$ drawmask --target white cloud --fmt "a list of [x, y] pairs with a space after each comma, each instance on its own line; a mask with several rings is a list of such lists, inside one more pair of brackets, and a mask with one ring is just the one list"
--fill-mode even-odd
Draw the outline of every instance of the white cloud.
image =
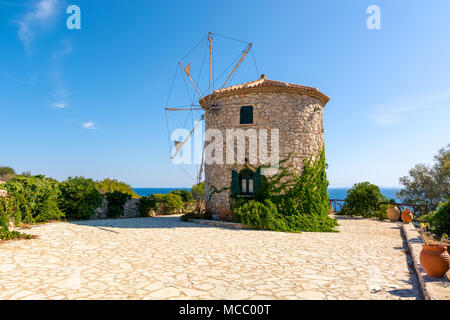
[[52, 104], [53, 107], [59, 109], [63, 109], [68, 105], [64, 102], [56, 102]]
[[94, 130], [96, 129], [95, 124], [94, 122], [85, 122], [87, 123], [83, 123], [82, 125], [85, 129]]
[[25, 52], [29, 54], [31, 50], [31, 46], [34, 39], [37, 28], [46, 28], [50, 25], [57, 10], [56, 10], [59, 0], [39, 0], [25, 13], [17, 23], [19, 24], [18, 37], [23, 43]]
[[391, 99], [382, 104], [376, 105], [371, 108], [370, 118], [378, 125], [393, 125], [399, 123], [410, 114], [422, 112], [431, 108], [435, 108], [442, 107], [449, 104], [450, 96], [450, 92], [442, 92], [444, 93], [424, 94], [415, 94], [408, 97]]
[[70, 54], [72, 51], [72, 46], [70, 41], [62, 41], [62, 48], [58, 51], [54, 52], [51, 56], [51, 74], [54, 84], [54, 89], [52, 93], [54, 100], [52, 106], [59, 109], [65, 108], [67, 105], [67, 97], [69, 96], [69, 92], [66, 86], [64, 79], [64, 72], [63, 68], [61, 64], [61, 58], [66, 55]]

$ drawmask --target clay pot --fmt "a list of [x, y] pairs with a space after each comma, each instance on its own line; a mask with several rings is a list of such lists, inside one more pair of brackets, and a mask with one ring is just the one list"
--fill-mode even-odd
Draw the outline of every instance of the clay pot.
[[440, 246], [436, 245], [428, 245], [424, 244], [422, 250], [420, 254], [420, 263], [424, 269], [427, 275], [431, 277], [443, 277], [449, 269], [450, 258], [445, 245]]
[[410, 223], [413, 219], [413, 215], [411, 211], [407, 210], [403, 210], [401, 216], [402, 221], [405, 223]]
[[395, 206], [392, 206], [387, 209], [387, 215], [388, 219], [392, 222], [397, 222], [400, 217], [400, 212], [399, 208]]

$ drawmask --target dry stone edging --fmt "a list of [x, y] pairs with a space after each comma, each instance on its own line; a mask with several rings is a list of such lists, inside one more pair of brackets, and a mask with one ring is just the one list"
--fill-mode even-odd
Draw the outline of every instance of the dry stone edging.
[[413, 224], [403, 224], [402, 228], [414, 265], [415, 270], [418, 278], [423, 295], [426, 300], [450, 300], [450, 281], [445, 278], [435, 278], [427, 276], [425, 271], [420, 263], [420, 253], [422, 249], [422, 242], [418, 232]]
[[188, 219], [188, 222], [196, 223], [201, 224], [213, 226], [223, 227], [241, 229], [250, 229], [249, 227], [244, 225], [240, 223], [231, 222], [215, 220], [197, 219]]

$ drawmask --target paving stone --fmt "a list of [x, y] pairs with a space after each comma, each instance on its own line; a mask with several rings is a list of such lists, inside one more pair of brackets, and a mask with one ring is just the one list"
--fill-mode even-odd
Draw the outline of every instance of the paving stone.
[[397, 224], [366, 219], [351, 219], [339, 216], [339, 233], [306, 233], [297, 234], [276, 232], [234, 229], [181, 222], [178, 216], [165, 217], [101, 220], [65, 223], [52, 223], [35, 226], [24, 231], [40, 237], [32, 240], [3, 242], [0, 246], [0, 299], [149, 299], [360, 299], [422, 299], [415, 272], [408, 266], [407, 255], [403, 248], [404, 244]]

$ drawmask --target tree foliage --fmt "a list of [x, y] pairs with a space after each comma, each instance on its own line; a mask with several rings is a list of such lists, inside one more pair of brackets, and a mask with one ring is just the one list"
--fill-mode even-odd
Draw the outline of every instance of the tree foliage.
[[59, 188], [61, 193], [59, 199], [59, 207], [65, 214], [67, 218], [74, 219], [88, 219], [95, 213], [95, 209], [102, 205], [103, 197], [97, 189], [94, 180], [82, 177], [70, 177], [61, 183]]
[[103, 181], [96, 182], [96, 187], [99, 192], [105, 195], [107, 193], [111, 193], [116, 191], [121, 192], [121, 193], [130, 195], [133, 198], [139, 198], [139, 196], [133, 191], [132, 187], [124, 182], [119, 181], [115, 179], [105, 178], [107, 179], [101, 180]]
[[205, 196], [205, 183], [204, 181], [200, 183], [193, 186], [192, 187], [192, 193], [194, 198], [196, 199], [200, 199], [204, 200]]
[[107, 213], [108, 217], [113, 218], [119, 217], [124, 215], [124, 207], [127, 200], [131, 199], [131, 195], [117, 191], [112, 191], [114, 192], [109, 192], [105, 194], [105, 197], [108, 203], [108, 209]]
[[3, 166], [4, 167], [0, 167], [0, 181], [7, 181], [12, 178], [15, 174], [15, 170], [14, 169], [9, 167]]
[[13, 168], [4, 166], [2, 167], [0, 167], [0, 176], [7, 175], [7, 174], [14, 175], [15, 175], [15, 170]]
[[183, 207], [183, 203], [182, 199], [179, 195], [170, 193], [168, 194], [154, 194], [153, 196], [157, 201], [159, 206], [160, 206], [162, 214], [173, 214], [179, 212], [182, 207]]
[[397, 197], [408, 203], [420, 203], [427, 204], [431, 210], [436, 210], [439, 204], [447, 200], [450, 196], [450, 143], [447, 146], [439, 150], [437, 154], [434, 157], [434, 164], [430, 167], [424, 164], [418, 164], [409, 171], [409, 176], [404, 176], [399, 179], [400, 183], [405, 187], [397, 193]]
[[11, 203], [11, 212], [16, 224], [25, 223], [32, 223], [43, 222], [51, 220], [60, 220], [64, 215], [58, 207], [59, 188], [56, 180], [47, 178], [42, 175], [28, 177], [20, 176], [16, 176], [1, 186], [3, 190], [7, 190]]
[[187, 190], [183, 189], [178, 189], [180, 190], [174, 190], [169, 193], [174, 194], [180, 196], [183, 202], [186, 203], [190, 203], [193, 201], [194, 197], [193, 198], [193, 193]]
[[146, 217], [151, 216], [151, 212], [156, 212], [158, 208], [158, 202], [157, 198], [152, 195], [150, 196], [144, 196], [140, 198], [138, 205], [138, 210], [140, 214], [142, 217]]
[[386, 205], [381, 205], [381, 202], [388, 202], [387, 198], [381, 194], [379, 187], [368, 182], [355, 183], [352, 188], [347, 193], [344, 205], [339, 213], [339, 214], [352, 216], [375, 217], [382, 219], [384, 218], [384, 213], [387, 209]]
[[435, 235], [439, 238], [445, 235], [450, 236], [450, 199], [445, 202], [439, 205], [437, 210], [425, 216], [424, 216], [419, 220], [429, 222], [429, 230]]

